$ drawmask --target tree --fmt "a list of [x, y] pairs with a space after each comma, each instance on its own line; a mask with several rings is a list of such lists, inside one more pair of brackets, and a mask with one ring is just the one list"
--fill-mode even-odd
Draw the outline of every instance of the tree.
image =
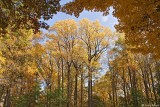
[[[71, 20], [66, 20], [60, 21], [54, 24], [55, 25], [51, 27], [50, 30], [51, 31], [56, 33], [54, 38], [50, 38], [58, 44], [57, 48], [59, 53], [62, 49], [63, 53], [63, 58], [65, 62], [66, 66], [67, 74], [67, 98], [68, 100], [67, 107], [70, 107], [71, 105], [71, 101], [72, 87], [71, 89], [72, 85], [72, 78], [71, 74], [72, 70], [72, 65], [74, 49], [76, 43], [75, 42], [77, 34], [77, 24], [74, 20], [70, 19]], [[56, 38], [57, 36], [57, 40], [54, 40]], [[62, 54], [61, 52], [60, 55], [61, 54]], [[62, 55], [60, 56], [61, 57]]]
[[[30, 42], [32, 39], [33, 31], [31, 30], [19, 29], [19, 31], [12, 33], [14, 32], [10, 32], [10, 33], [5, 35], [0, 41], [1, 43], [0, 50], [3, 55], [3, 58], [8, 59], [3, 63], [1, 63], [1, 70], [0, 74], [1, 78], [1, 84], [4, 89], [2, 89], [3, 93], [0, 100], [3, 101], [4, 105], [4, 107], [7, 107], [12, 105], [16, 105], [16, 102], [13, 101], [18, 99], [18, 97], [22, 97], [24, 93], [25, 94], [29, 94], [29, 92], [33, 92], [35, 91], [34, 88], [36, 84], [35, 80], [36, 76], [37, 75], [34, 75], [37, 70], [34, 62], [31, 49], [32, 49], [32, 43]], [[35, 100], [37, 99], [33, 99], [32, 101], [28, 98], [25, 99], [29, 102], [31, 102], [26, 104], [29, 106], [32, 103], [35, 104]], [[12, 35], [13, 35], [13, 37], [9, 36]]]
[[83, 19], [80, 21], [79, 36], [80, 40], [82, 41], [82, 45], [86, 51], [86, 57], [87, 57], [85, 62], [87, 67], [88, 75], [88, 106], [91, 107], [92, 107], [92, 84], [93, 86], [92, 79], [93, 73], [99, 69], [99, 62], [98, 62], [100, 58], [105, 51], [109, 44], [108, 38], [112, 36], [110, 29], [104, 27], [100, 25], [98, 21], [92, 22], [87, 19]]
[[[141, 54], [134, 54], [127, 50], [129, 46], [125, 44], [124, 39], [125, 39], [123, 34], [120, 34], [116, 43], [113, 50], [108, 53], [109, 55], [109, 71], [107, 71], [105, 76], [100, 78], [96, 83], [94, 93], [95, 93], [99, 96], [102, 96], [107, 95], [104, 92], [102, 87], [107, 87], [107, 89], [111, 89], [111, 91], [107, 90], [106, 89], [106, 93], [110, 93], [109, 95], [104, 97], [107, 101], [105, 102], [111, 102], [111, 105], [112, 106], [114, 107], [119, 106], [123, 106], [127, 107], [134, 106], [140, 107], [143, 104], [154, 104], [158, 105], [158, 99], [159, 95], [155, 93], [158, 93], [158, 89], [155, 90], [156, 85], [157, 86], [155, 82], [159, 83], [158, 82], [155, 75], [157, 71], [156, 72], [157, 67], [155, 63], [154, 64], [154, 59], [152, 55], [145, 56]], [[106, 81], [108, 81], [109, 82], [107, 86]], [[102, 90], [103, 91], [101, 94], [100, 90]], [[104, 86], [105, 83], [106, 85]], [[109, 104], [110, 104], [110, 103], [106, 103]]]
[[[72, 107], [94, 107], [92, 106], [103, 107], [107, 106], [116, 107], [139, 107], [143, 105], [154, 105], [158, 106], [160, 98], [160, 77], [159, 73], [160, 69], [160, 62], [157, 58], [155, 61], [153, 54], [144, 55], [135, 53], [129, 50], [131, 46], [125, 43], [125, 34], [111, 32], [109, 28], [103, 26], [97, 21], [91, 21], [87, 19], [83, 19], [77, 22], [71, 19], [56, 22], [50, 29], [48, 33], [44, 34], [40, 32], [35, 34], [34, 35], [33, 30], [19, 29], [14, 32], [8, 28], [8, 32], [4, 37], [0, 37], [0, 101], [3, 105], [2, 106], [7, 107], [11, 106], [16, 107], [65, 107], [63, 106]], [[104, 75], [100, 76], [99, 75], [102, 70], [107, 72]], [[107, 68], [103, 69], [104, 63]], [[108, 58], [105, 58], [106, 54]]]
[[13, 27], [12, 28], [12, 31], [14, 31], [20, 28], [33, 29], [37, 32], [39, 29], [40, 28], [48, 28], [48, 26], [45, 22], [41, 21], [38, 20], [41, 19], [41, 18], [45, 20], [51, 19], [53, 16], [53, 14], [56, 14], [60, 9], [60, 5], [59, 0], [23, 0], [0, 0], [0, 15], [1, 13], [0, 22], [0, 32], [3, 33], [3, 34], [9, 32], [5, 29], [9, 26]]
[[[87, 69], [88, 81], [88, 97], [90, 102], [90, 106], [91, 106], [92, 92], [92, 75], [96, 72], [98, 71], [99, 67], [99, 62], [98, 62], [100, 58], [105, 51], [109, 44], [108, 40], [112, 35], [110, 29], [100, 25], [98, 21], [92, 22], [87, 19], [82, 20], [78, 23], [71, 19], [68, 20], [60, 21], [50, 28], [50, 33], [52, 34], [47, 34], [47, 36], [50, 40], [48, 41], [53, 44], [55, 43], [57, 45], [51, 45], [50, 43], [51, 48], [53, 48], [53, 46], [57, 46], [57, 51], [58, 57], [63, 59], [65, 64], [66, 64], [65, 68], [67, 75], [67, 93], [68, 103], [67, 105], [68, 107], [72, 105], [71, 99], [72, 99], [71, 95], [73, 91], [74, 93], [74, 106], [78, 106], [78, 76], [82, 73], [83, 69]], [[81, 75], [81, 83], [82, 81], [81, 90], [81, 99], [83, 96], [83, 91], [82, 93], [83, 87], [83, 75]], [[74, 81], [74, 89], [72, 89], [72, 81]], [[81, 101], [81, 106], [83, 102], [84, 101]], [[81, 52], [84, 54], [79, 54]]]
[[140, 52], [144, 54], [151, 53], [156, 57], [160, 57], [160, 52], [159, 48], [160, 44], [159, 33], [160, 33], [159, 24], [160, 18], [159, 20], [160, 14], [160, 1], [156, 0], [146, 0], [148, 1], [142, 0], [136, 0], [138, 1], [132, 0], [128, 0], [124, 2], [123, 0], [117, 0], [119, 1], [113, 0], [102, 0], [104, 1], [96, 0], [91, 0], [93, 1], [87, 0], [75, 0], [72, 2], [68, 3], [64, 5], [62, 10], [67, 13], [69, 14], [73, 14], [77, 17], [79, 16], [79, 12], [80, 14], [84, 9], [88, 10], [99, 11], [104, 13], [104, 15], [107, 15], [110, 7], [112, 6], [114, 10], [113, 15], [117, 18], [119, 22], [117, 26], [116, 24], [116, 29], [121, 32], [125, 32], [125, 38], [126, 44], [133, 46], [129, 48], [135, 52]]

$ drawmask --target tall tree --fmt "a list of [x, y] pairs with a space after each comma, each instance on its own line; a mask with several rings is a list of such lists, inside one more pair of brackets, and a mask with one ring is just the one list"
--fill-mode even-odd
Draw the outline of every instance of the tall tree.
[[87, 19], [83, 19], [80, 21], [79, 36], [80, 40], [81, 40], [83, 45], [82, 46], [86, 49], [87, 55], [86, 53], [87, 57], [86, 61], [88, 72], [88, 107], [92, 107], [92, 87], [93, 83], [92, 82], [92, 78], [93, 72], [97, 71], [97, 70], [99, 66], [98, 62], [100, 58], [103, 53], [104, 51], [105, 53], [107, 46], [108, 48], [109, 43], [108, 38], [112, 35], [110, 30], [109, 29], [104, 27], [100, 25], [98, 21], [92, 22]]

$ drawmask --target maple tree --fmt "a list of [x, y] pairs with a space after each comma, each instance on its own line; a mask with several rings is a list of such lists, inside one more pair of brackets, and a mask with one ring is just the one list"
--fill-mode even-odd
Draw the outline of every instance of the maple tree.
[[126, 37], [125, 36], [126, 44], [127, 44], [131, 45], [133, 47], [129, 47], [135, 52], [140, 52], [144, 54], [151, 53], [156, 57], [159, 57], [160, 52], [159, 48], [160, 44], [159, 38], [160, 28], [159, 30], [160, 18], [159, 20], [160, 14], [160, 1], [158, 0], [136, 0], [138, 1], [132, 0], [128, 0], [124, 2], [123, 0], [117, 0], [119, 1], [113, 0], [102, 0], [104, 1], [96, 0], [91, 0], [93, 1], [87, 0], [75, 0], [71, 2], [70, 2], [63, 6], [62, 11], [67, 13], [70, 14], [74, 14], [77, 18], [83, 10], [90, 10], [102, 12], [106, 15], [109, 13], [109, 8], [112, 6], [114, 10], [113, 15], [118, 18], [119, 23], [115, 26], [118, 31], [123, 32], [124, 32]]
[[59, 0], [34, 0], [36, 1], [30, 0], [0, 0], [0, 15], [1, 13], [0, 22], [0, 29], [1, 33], [3, 33], [7, 32], [6, 29], [9, 26], [11, 26], [13, 30], [14, 31], [20, 28], [33, 29], [37, 32], [38, 29], [39, 31], [39, 28], [48, 28], [49, 26], [43, 21], [39, 21], [39, 19], [42, 19], [47, 20], [52, 18], [54, 13], [55, 15], [60, 9], [60, 5]]
[[[127, 50], [128, 45], [124, 44], [124, 37], [123, 33], [122, 36], [120, 33], [120, 36], [116, 44], [114, 49], [110, 52], [108, 57], [110, 58], [109, 65], [109, 70], [107, 71], [105, 76], [104, 76], [99, 80], [97, 82], [94, 89], [94, 93], [97, 93], [97, 95], [104, 97], [107, 104], [114, 107], [121, 106], [129, 107], [132, 106], [140, 106], [143, 104], [149, 104], [153, 103], [157, 105], [158, 105], [159, 94], [157, 94], [159, 89], [156, 90], [155, 87], [157, 87], [157, 85], [155, 85], [156, 78], [158, 78], [153, 74], [158, 72], [155, 70], [157, 66], [155, 61], [154, 60], [153, 56], [149, 55], [145, 56], [141, 54], [134, 54]], [[102, 89], [106, 86], [106, 80], [107, 82], [110, 86], [104, 89], [109, 89], [107, 90], [106, 90], [106, 94], [101, 94], [100, 95], [101, 91], [97, 89]], [[115, 58], [113, 60], [112, 56], [113, 57]]]
[[[126, 38], [125, 33], [112, 32], [108, 27], [103, 26], [97, 21], [91, 21], [87, 19], [83, 19], [77, 22], [72, 19], [68, 19], [66, 20], [59, 21], [50, 27], [48, 32], [46, 33], [39, 32], [35, 34], [33, 29], [28, 30], [26, 29], [19, 29], [13, 32], [9, 26], [7, 29], [9, 33], [0, 35], [0, 101], [3, 107], [81, 107], [107, 107], [105, 106], [114, 107], [139, 107], [143, 105], [150, 105], [152, 104], [159, 105], [160, 99], [160, 63], [159, 59], [155, 59], [153, 54], [142, 55], [129, 50], [133, 47], [125, 43]], [[100, 75], [100, 71], [103, 71], [104, 75]], [[104, 64], [107, 68], [103, 68]]]
[[87, 54], [86, 52], [87, 56], [86, 62], [88, 71], [88, 106], [91, 107], [92, 107], [92, 78], [93, 72], [97, 71], [97, 70], [99, 67], [99, 63], [98, 61], [101, 56], [106, 49], [108, 47], [109, 43], [107, 40], [107, 37], [111, 36], [111, 31], [108, 29], [100, 25], [98, 21], [93, 22], [93, 23], [86, 19], [84, 19], [80, 21], [80, 39], [82, 40], [82, 44], [84, 44], [84, 48], [86, 48]]
[[[36, 85], [34, 78], [35, 78], [35, 72], [37, 72], [37, 69], [33, 60], [32, 59], [33, 57], [31, 51], [32, 45], [30, 41], [32, 38], [32, 34], [34, 33], [30, 30], [21, 29], [17, 32], [11, 32], [8, 34], [3, 38], [1, 38], [1, 51], [3, 55], [4, 61], [5, 62], [1, 63], [1, 73], [0, 71], [1, 79], [1, 85], [4, 87], [2, 91], [3, 92], [1, 96], [4, 100], [4, 106], [9, 107], [12, 105], [16, 105], [18, 103], [14, 102], [15, 103], [11, 102], [14, 100], [16, 101], [20, 100], [18, 97], [23, 97], [24, 94], [25, 95], [29, 94], [28, 91], [35, 93], [33, 89]], [[33, 98], [33, 102], [29, 97], [29, 100], [26, 96], [26, 100], [31, 104], [34, 103], [35, 100]], [[11, 35], [15, 35], [13, 37], [9, 36]], [[17, 97], [17, 95], [22, 95], [23, 96], [19, 96]]]
[[[111, 30], [107, 28], [100, 25], [98, 21], [92, 22], [87, 19], [82, 20], [78, 23], [71, 19], [68, 20], [60, 21], [56, 23], [50, 29], [49, 28], [50, 34], [46, 34], [46, 35], [49, 39], [47, 43], [50, 44], [50, 48], [56, 51], [55, 52], [54, 56], [55, 54], [57, 56], [56, 60], [58, 61], [58, 69], [62, 69], [60, 66], [62, 62], [66, 64], [66, 66], [64, 66], [63, 70], [68, 70], [64, 72], [68, 73], [67, 74], [67, 97], [68, 101], [67, 106], [71, 106], [72, 104], [71, 100], [69, 99], [72, 99], [71, 95], [73, 91], [72, 90], [72, 84], [73, 79], [75, 80], [74, 89], [74, 106], [78, 106], [78, 100], [77, 102], [78, 96], [78, 75], [80, 75], [81, 74], [81, 81], [83, 84], [83, 77], [81, 73], [82, 73], [84, 73], [80, 71], [84, 69], [85, 66], [87, 68], [88, 74], [86, 75], [90, 75], [88, 78], [88, 85], [89, 83], [88, 89], [89, 89], [88, 93], [88, 97], [90, 100], [92, 96], [92, 72], [97, 71], [99, 68], [99, 62], [98, 62], [101, 56], [108, 46], [109, 44], [107, 40], [112, 36]], [[83, 87], [83, 85], [81, 85], [81, 91], [82, 93]], [[77, 53], [82, 52], [84, 53], [81, 55]], [[81, 104], [82, 102], [83, 99], [81, 99]], [[82, 98], [83, 97], [81, 93], [81, 97]], [[61, 74], [62, 78], [64, 77]], [[58, 85], [61, 82], [59, 81]], [[90, 101], [89, 105], [90, 103], [91, 105], [91, 100]], [[73, 74], [74, 76], [70, 75]]]

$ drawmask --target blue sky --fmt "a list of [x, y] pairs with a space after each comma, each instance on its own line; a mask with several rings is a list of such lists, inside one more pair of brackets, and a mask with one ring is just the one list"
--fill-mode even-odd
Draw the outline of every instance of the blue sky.
[[[74, 20], [78, 21], [84, 18], [88, 18], [88, 19], [93, 21], [98, 20], [103, 26], [107, 26], [108, 27], [112, 29], [110, 30], [115, 30], [114, 25], [118, 23], [117, 19], [114, 17], [113, 17], [112, 13], [113, 9], [111, 8], [109, 13], [110, 13], [109, 15], [105, 16], [103, 16], [103, 13], [99, 12], [93, 12], [84, 10], [77, 19], [76, 17], [66, 14], [67, 13], [58, 12], [55, 16], [54, 14], [53, 18], [47, 21], [45, 21], [47, 24], [51, 26], [55, 24], [54, 23], [60, 20], [70, 19], [74, 19]], [[73, 0], [61, 0], [61, 5], [63, 5], [68, 2]], [[43, 31], [45, 31], [44, 29]]]

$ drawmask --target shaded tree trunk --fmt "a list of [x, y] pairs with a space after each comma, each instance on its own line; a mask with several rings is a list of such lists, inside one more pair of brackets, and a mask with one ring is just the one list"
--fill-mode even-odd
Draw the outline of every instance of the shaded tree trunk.
[[149, 102], [149, 97], [148, 92], [149, 94], [148, 90], [147, 81], [146, 80], [146, 76], [142, 68], [141, 69], [143, 79], [143, 83], [145, 88], [145, 92], [147, 101], [148, 104]]
[[112, 71], [112, 78], [111, 76], [112, 84], [112, 99], [113, 107], [116, 107], [115, 98], [115, 77], [114, 68]]
[[69, 64], [67, 64], [67, 101], [68, 99], [67, 103], [67, 107], [71, 107], [71, 75], [70, 77], [71, 73], [71, 67], [70, 69], [71, 65]]
[[10, 87], [11, 86], [7, 87], [6, 91], [6, 95], [4, 99], [4, 107], [11, 107], [11, 102], [10, 95], [10, 91], [11, 91]]
[[81, 73], [81, 107], [83, 107], [83, 83], [84, 85], [83, 73]]
[[92, 107], [92, 73], [89, 67], [88, 76], [88, 107]]
[[76, 71], [75, 78], [75, 84], [74, 97], [74, 107], [78, 107], [77, 103], [78, 93], [77, 87], [78, 83], [78, 75]]
[[151, 67], [148, 63], [148, 65], [149, 69], [151, 78], [152, 86], [154, 97], [156, 104], [158, 104], [157, 99], [156, 91], [155, 86], [155, 85], [152, 72]]
[[123, 67], [123, 88], [125, 100], [125, 107], [128, 107], [127, 97], [126, 88], [126, 79], [124, 69]]

